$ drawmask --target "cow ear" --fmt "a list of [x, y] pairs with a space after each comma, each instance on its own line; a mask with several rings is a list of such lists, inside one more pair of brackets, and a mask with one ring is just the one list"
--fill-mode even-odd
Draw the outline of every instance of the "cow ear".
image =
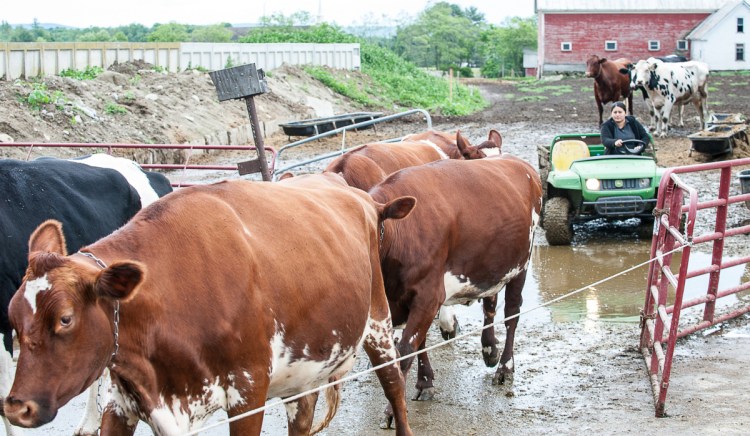
[[279, 181], [287, 179], [294, 177], [294, 174], [290, 172], [286, 172], [279, 177]]
[[620, 68], [619, 71], [621, 74], [625, 75], [629, 74], [629, 66], [628, 66], [624, 68]]
[[99, 274], [95, 284], [95, 292], [99, 297], [110, 298], [127, 301], [131, 299], [136, 295], [139, 285], [145, 280], [146, 270], [146, 266], [138, 262], [128, 261], [114, 263]]
[[66, 244], [62, 229], [62, 225], [59, 221], [53, 220], [47, 220], [38, 226], [36, 230], [32, 234], [29, 240], [29, 253], [38, 251], [56, 253], [65, 256], [67, 255]]
[[602, 58], [597, 62], [600, 64], [601, 64], [607, 61], [607, 59], [606, 58]]
[[649, 69], [653, 71], [655, 71], [657, 69], [658, 65], [659, 64], [653, 63], [649, 65]]
[[466, 138], [461, 135], [460, 131], [456, 131], [456, 145], [459, 151], [462, 156], [466, 157], [470, 155], [470, 151], [473, 147]]
[[386, 203], [382, 208], [381, 217], [382, 220], [389, 219], [401, 219], [407, 217], [411, 212], [415, 206], [417, 201], [415, 197], [407, 196], [399, 197]]
[[478, 148], [496, 148], [501, 149], [502, 143], [503, 142], [501, 134], [495, 129], [491, 129], [488, 136], [488, 140], [479, 146]]

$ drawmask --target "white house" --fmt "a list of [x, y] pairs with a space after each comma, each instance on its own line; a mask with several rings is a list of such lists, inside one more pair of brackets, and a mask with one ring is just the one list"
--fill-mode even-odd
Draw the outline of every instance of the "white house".
[[750, 3], [746, 0], [736, 0], [728, 3], [710, 16], [689, 33], [685, 38], [690, 41], [690, 58], [706, 62], [712, 71], [717, 70], [737, 70], [750, 69], [750, 57], [748, 53], [750, 46]]

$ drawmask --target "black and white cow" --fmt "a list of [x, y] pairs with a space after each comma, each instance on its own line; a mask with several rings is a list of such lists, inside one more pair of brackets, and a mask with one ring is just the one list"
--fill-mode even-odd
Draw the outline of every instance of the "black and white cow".
[[698, 61], [678, 62], [664, 62], [655, 58], [648, 58], [628, 67], [631, 71], [631, 87], [645, 87], [650, 97], [652, 121], [655, 125], [657, 136], [666, 136], [669, 129], [669, 122], [672, 109], [676, 104], [680, 110], [679, 126], [684, 127], [683, 113], [685, 104], [693, 103], [699, 114], [701, 125], [700, 130], [705, 129], [705, 119], [707, 115], [707, 81], [709, 74], [709, 68], [707, 64]]
[[[4, 347], [0, 352], [0, 395], [8, 395], [12, 380], [12, 332], [7, 313], [9, 301], [20, 285], [27, 265], [28, 239], [39, 224], [51, 218], [63, 221], [68, 252], [75, 252], [82, 246], [90, 244], [125, 224], [139, 210], [172, 190], [168, 179], [160, 173], [145, 172], [133, 161], [104, 154], [98, 154], [72, 160], [42, 158], [32, 161], [0, 159], [0, 191], [2, 195], [2, 207], [0, 211], [0, 302], [0, 334]], [[99, 426], [100, 414], [93, 403], [79, 426], [77, 434], [95, 434]], [[7, 435], [21, 434], [5, 420]]]

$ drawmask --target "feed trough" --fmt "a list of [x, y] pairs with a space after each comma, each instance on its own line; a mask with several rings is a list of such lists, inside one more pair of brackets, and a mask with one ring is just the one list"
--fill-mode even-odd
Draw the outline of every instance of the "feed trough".
[[[312, 136], [346, 126], [378, 118], [384, 115], [380, 112], [358, 112], [354, 113], [347, 113], [330, 117], [319, 118], [289, 122], [289, 123], [280, 124], [285, 134], [289, 136]], [[366, 129], [372, 127], [371, 125], [361, 127], [361, 129]]]
[[745, 134], [746, 124], [745, 117], [741, 114], [738, 113], [734, 114], [712, 114], [705, 129], [688, 136], [692, 144], [690, 152], [696, 151], [714, 156], [728, 153], [732, 153], [735, 139], [739, 136]]

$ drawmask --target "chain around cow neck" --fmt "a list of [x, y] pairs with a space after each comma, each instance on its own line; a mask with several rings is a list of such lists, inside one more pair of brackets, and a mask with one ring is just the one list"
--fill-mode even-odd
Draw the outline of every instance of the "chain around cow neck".
[[[114, 349], [110, 359], [110, 363], [106, 366], [110, 368], [112, 364], [119, 349], [119, 322], [120, 302], [121, 301], [117, 300], [114, 307], [114, 314], [113, 319], [114, 329]], [[100, 259], [90, 252], [78, 251], [78, 253], [91, 259], [103, 270], [107, 268], [107, 265]]]

